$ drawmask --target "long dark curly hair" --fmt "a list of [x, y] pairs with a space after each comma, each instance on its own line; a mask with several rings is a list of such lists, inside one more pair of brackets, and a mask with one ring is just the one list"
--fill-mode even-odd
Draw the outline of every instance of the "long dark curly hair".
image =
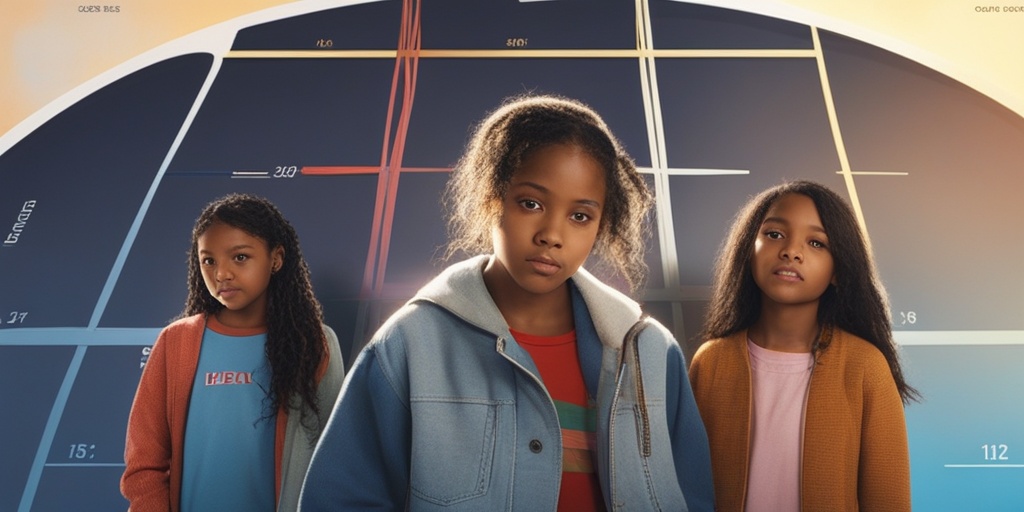
[[454, 169], [445, 194], [449, 231], [448, 257], [460, 251], [471, 254], [492, 252], [491, 228], [502, 218], [501, 204], [513, 175], [536, 150], [555, 144], [567, 144], [579, 147], [598, 162], [605, 171], [607, 195], [594, 253], [625, 279], [632, 291], [639, 289], [646, 275], [647, 268], [643, 258], [649, 227], [646, 216], [653, 203], [652, 196], [633, 161], [599, 115], [585, 104], [573, 99], [548, 95], [527, 95], [509, 98], [479, 124], [464, 154]]
[[301, 252], [297, 234], [275, 205], [265, 198], [244, 194], [230, 194], [209, 203], [195, 221], [188, 261], [188, 296], [182, 317], [199, 314], [214, 315], [225, 307], [207, 290], [200, 267], [198, 240], [213, 223], [222, 223], [241, 230], [264, 241], [271, 250], [280, 246], [284, 251], [282, 266], [272, 276], [268, 286], [266, 320], [267, 329], [266, 354], [271, 370], [271, 384], [268, 393], [267, 418], [282, 407], [300, 412], [303, 426], [313, 435], [319, 430], [318, 417], [321, 406], [317, 399], [317, 372], [327, 353], [321, 306], [313, 292], [308, 268]]
[[829, 285], [820, 299], [817, 315], [821, 332], [812, 349], [816, 358], [819, 352], [827, 349], [833, 330], [839, 328], [865, 339], [877, 347], [885, 357], [904, 403], [919, 399], [920, 395], [904, 378], [897, 347], [893, 339], [888, 298], [879, 277], [866, 239], [851, 207], [837, 194], [823, 185], [811, 181], [799, 180], [775, 186], [754, 197], [740, 210], [722, 246], [715, 264], [711, 298], [700, 339], [705, 340], [725, 337], [752, 326], [760, 316], [762, 294], [754, 280], [750, 265], [755, 241], [768, 210], [782, 197], [791, 194], [805, 195], [813, 201], [828, 237], [834, 267], [835, 285]]

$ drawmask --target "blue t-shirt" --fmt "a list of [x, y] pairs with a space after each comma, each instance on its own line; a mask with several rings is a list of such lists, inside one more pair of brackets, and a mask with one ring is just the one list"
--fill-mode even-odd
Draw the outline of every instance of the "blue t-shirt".
[[265, 355], [266, 332], [259, 330], [242, 330], [225, 327], [211, 317], [204, 332], [196, 375], [190, 399], [184, 439], [183, 476], [181, 494], [181, 510], [185, 512], [219, 510], [271, 511], [275, 509], [275, 444], [276, 416], [266, 417], [270, 382], [269, 364]]

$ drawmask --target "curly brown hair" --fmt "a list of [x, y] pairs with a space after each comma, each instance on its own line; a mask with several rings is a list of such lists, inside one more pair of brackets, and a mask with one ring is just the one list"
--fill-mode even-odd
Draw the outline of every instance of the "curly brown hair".
[[513, 175], [536, 150], [555, 144], [576, 145], [597, 161], [605, 171], [607, 196], [593, 253], [624, 278], [632, 291], [640, 289], [648, 270], [643, 257], [649, 226], [647, 215], [653, 203], [653, 197], [633, 161], [599, 115], [588, 106], [576, 100], [553, 95], [528, 95], [509, 98], [479, 124], [464, 154], [455, 167], [445, 194], [445, 206], [448, 213], [449, 240], [447, 258], [460, 251], [470, 254], [493, 252], [491, 229], [501, 218], [503, 199]]
[[827, 234], [834, 265], [835, 286], [830, 284], [820, 299], [818, 310], [818, 322], [822, 330], [812, 349], [815, 355], [828, 348], [833, 329], [839, 328], [873, 343], [885, 357], [904, 403], [921, 398], [919, 392], [909, 385], [904, 377], [897, 348], [893, 338], [888, 298], [877, 272], [867, 241], [852, 209], [839, 195], [823, 185], [810, 181], [798, 180], [781, 184], [764, 191], [751, 199], [739, 212], [729, 233], [725, 239], [715, 264], [711, 297], [700, 339], [707, 340], [725, 337], [750, 327], [760, 318], [762, 293], [754, 280], [750, 266], [755, 240], [769, 209], [782, 197], [791, 194], [804, 195], [812, 200]]
[[301, 413], [302, 423], [313, 438], [319, 430], [318, 419], [321, 406], [317, 398], [317, 372], [327, 354], [321, 305], [314, 295], [307, 265], [302, 255], [295, 230], [275, 205], [265, 198], [244, 194], [230, 194], [208, 204], [195, 222], [188, 262], [188, 295], [182, 317], [200, 314], [213, 315], [225, 307], [207, 291], [199, 264], [198, 239], [215, 223], [222, 223], [239, 229], [265, 242], [270, 250], [279, 246], [285, 250], [281, 268], [272, 275], [268, 286], [266, 319], [267, 327], [266, 354], [271, 370], [271, 385], [268, 394], [267, 418], [271, 417], [282, 406]]

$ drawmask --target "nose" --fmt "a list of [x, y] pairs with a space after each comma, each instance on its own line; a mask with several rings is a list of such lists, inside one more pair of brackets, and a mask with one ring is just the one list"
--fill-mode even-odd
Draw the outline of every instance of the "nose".
[[785, 259], [802, 262], [803, 258], [802, 254], [803, 250], [802, 244], [798, 242], [792, 241], [783, 246], [780, 256]]
[[561, 231], [563, 226], [558, 221], [547, 221], [542, 224], [535, 235], [534, 239], [536, 244], [557, 248], [562, 248], [563, 238]]
[[215, 279], [219, 282], [233, 279], [233, 275], [224, 265], [217, 265], [215, 272]]

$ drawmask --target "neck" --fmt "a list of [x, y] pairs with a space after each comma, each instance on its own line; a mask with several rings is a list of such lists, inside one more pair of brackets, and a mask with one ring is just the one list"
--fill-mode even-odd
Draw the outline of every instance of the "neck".
[[241, 329], [248, 329], [261, 328], [266, 326], [266, 318], [265, 313], [261, 313], [244, 311], [233, 311], [225, 308], [220, 310], [214, 315], [219, 323], [227, 327]]
[[510, 328], [519, 332], [541, 336], [553, 336], [567, 333], [574, 328], [574, 324], [571, 300], [568, 284], [564, 283], [555, 289], [543, 294], [530, 293], [520, 287], [505, 274], [499, 273], [488, 274], [485, 269], [484, 281], [490, 295]]
[[772, 303], [763, 303], [761, 313], [758, 319], [748, 330], [748, 335], [752, 341], [763, 348], [774, 351], [799, 353], [811, 351], [814, 341], [819, 333], [820, 327], [817, 320], [817, 304], [796, 307], [790, 306], [782, 306]]

